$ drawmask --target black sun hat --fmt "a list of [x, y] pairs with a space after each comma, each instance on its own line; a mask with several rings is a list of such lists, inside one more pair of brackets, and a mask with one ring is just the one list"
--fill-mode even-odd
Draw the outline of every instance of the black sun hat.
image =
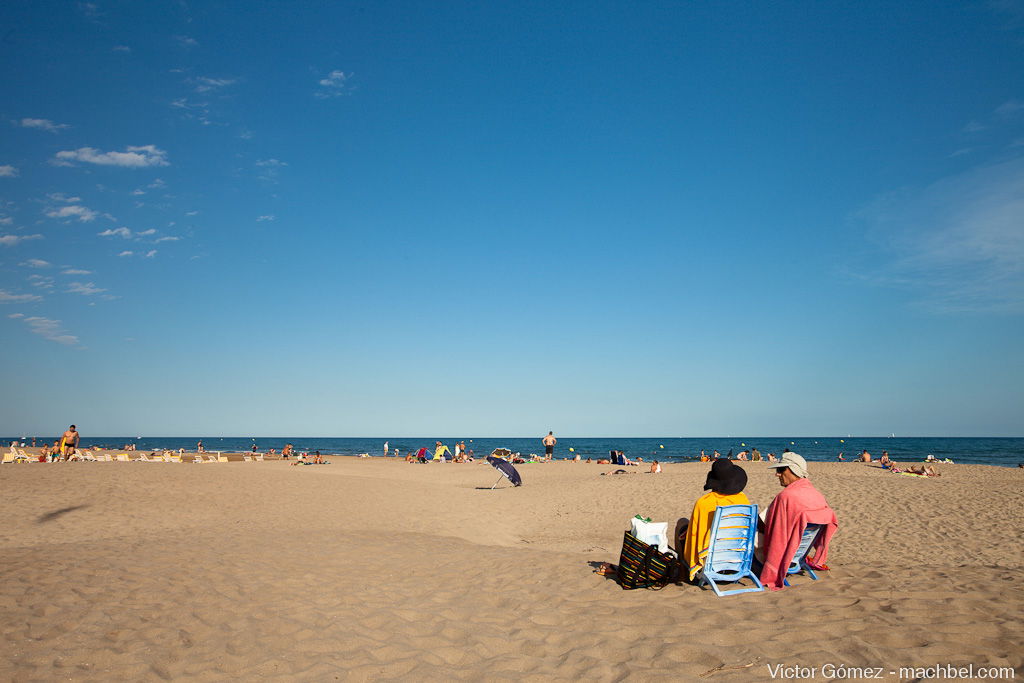
[[703, 490], [711, 490], [722, 495], [733, 495], [742, 492], [747, 482], [747, 474], [743, 468], [736, 465], [727, 459], [715, 459], [707, 478]]

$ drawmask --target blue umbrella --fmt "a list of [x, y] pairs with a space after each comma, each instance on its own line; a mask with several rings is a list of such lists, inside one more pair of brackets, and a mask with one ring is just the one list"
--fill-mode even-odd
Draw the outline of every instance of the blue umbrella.
[[[521, 476], [511, 463], [496, 457], [488, 456], [487, 461], [515, 486], [522, 486], [522, 481]], [[502, 477], [500, 477], [491, 488], [493, 490]]]

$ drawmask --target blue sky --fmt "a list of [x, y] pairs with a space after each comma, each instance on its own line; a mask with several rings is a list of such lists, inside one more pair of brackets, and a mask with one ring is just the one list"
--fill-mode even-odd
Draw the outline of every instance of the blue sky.
[[1024, 257], [1024, 2], [666, 3], [428, 3], [12, 2], [0, 6], [0, 75], [0, 325], [5, 390], [0, 433], [57, 433], [71, 421], [92, 435], [530, 435], [551, 430], [575, 436], [846, 435], [1021, 435]]

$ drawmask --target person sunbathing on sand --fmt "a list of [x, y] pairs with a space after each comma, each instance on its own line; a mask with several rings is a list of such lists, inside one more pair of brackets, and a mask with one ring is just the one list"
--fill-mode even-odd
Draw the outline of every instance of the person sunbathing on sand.
[[889, 468], [892, 473], [906, 473], [924, 476], [942, 476], [930, 465], [923, 465], [919, 467], [910, 466], [904, 469], [899, 468], [894, 462]]
[[613, 475], [630, 474], [635, 472], [629, 472], [623, 469], [619, 469], [612, 471], [606, 472], [602, 472], [600, 476]]
[[662, 469], [658, 461], [654, 460], [651, 465], [649, 473], [661, 473]]

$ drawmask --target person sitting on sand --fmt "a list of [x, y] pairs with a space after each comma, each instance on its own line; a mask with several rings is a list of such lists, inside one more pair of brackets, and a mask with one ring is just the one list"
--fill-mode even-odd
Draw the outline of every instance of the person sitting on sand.
[[451, 455], [450, 449], [444, 444], [440, 441], [437, 441], [436, 443], [434, 455], [433, 459], [436, 461], [442, 461], [442, 462], [446, 460], [445, 454]]
[[823, 496], [809, 481], [807, 463], [803, 457], [793, 452], [785, 452], [777, 464], [771, 464], [767, 467], [774, 470], [782, 490], [768, 507], [764, 520], [763, 564], [760, 575], [761, 582], [771, 590], [781, 590], [789, 566], [801, 539], [804, 530], [808, 524], [823, 524], [825, 528], [812, 547], [813, 559], [806, 561], [813, 569], [825, 569], [829, 543], [838, 526], [836, 515]]
[[762, 456], [759, 450], [756, 447], [751, 450], [751, 461], [756, 462], [762, 462]]
[[890, 467], [892, 463], [886, 451], [883, 451], [882, 457], [879, 460], [880, 465], [884, 468]]
[[746, 470], [727, 459], [716, 459], [712, 465], [705, 482], [703, 490], [708, 492], [698, 498], [693, 506], [690, 518], [680, 518], [676, 525], [677, 548], [683, 548], [680, 557], [681, 571], [686, 572], [685, 577], [692, 583], [702, 568], [707, 555], [712, 523], [717, 507], [728, 505], [749, 505], [750, 501], [742, 491], [747, 483]]
[[662, 471], [661, 466], [657, 460], [654, 460], [651, 465], [649, 473], [661, 473]]
[[862, 450], [862, 452], [859, 456], [859, 462], [868, 463], [872, 462], [872, 457], [870, 453], [866, 450]]
[[741, 461], [747, 461], [748, 457], [748, 453], [745, 449], [736, 455], [736, 460]]

